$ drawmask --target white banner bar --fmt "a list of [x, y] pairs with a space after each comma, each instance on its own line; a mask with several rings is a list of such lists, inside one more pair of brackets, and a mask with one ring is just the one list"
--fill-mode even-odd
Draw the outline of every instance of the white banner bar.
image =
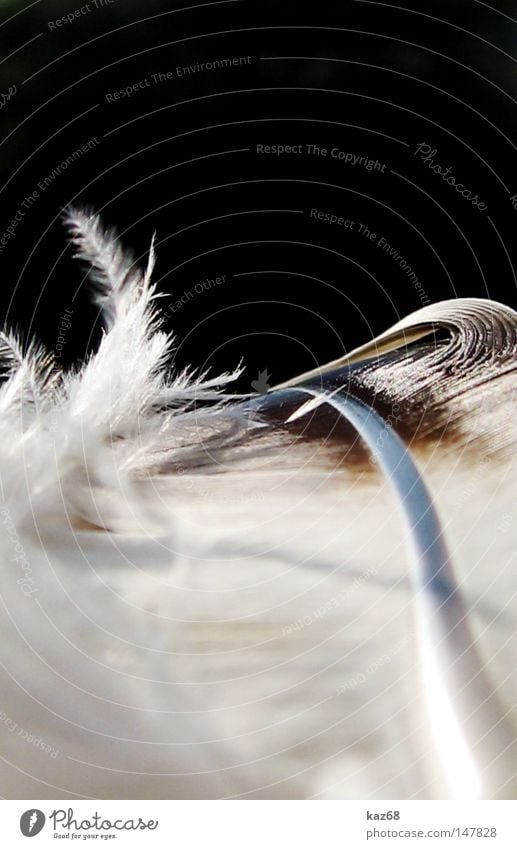
[[[474, 805], [449, 802], [392, 801], [384, 802], [340, 801], [148, 801], [46, 801], [0, 801], [1, 845], [10, 848], [31, 845], [37, 847], [77, 845], [143, 846], [147, 849], [170, 847], [189, 849], [220, 847], [227, 849], [316, 849], [361, 849], [365, 847], [428, 847], [458, 847], [493, 849], [517, 849], [517, 801], [479, 802]], [[27, 844], [32, 837], [35, 844]]]

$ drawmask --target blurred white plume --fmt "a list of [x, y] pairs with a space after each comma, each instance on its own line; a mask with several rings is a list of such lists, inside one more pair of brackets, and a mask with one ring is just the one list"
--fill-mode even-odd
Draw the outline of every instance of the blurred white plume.
[[[450, 728], [433, 674], [443, 679], [462, 718], [490, 743], [467, 742], [481, 780], [476, 789], [465, 774], [465, 795], [514, 797], [514, 749], [504, 752], [502, 741], [512, 734], [517, 694], [514, 636], [517, 613], [515, 442], [517, 315], [500, 304], [472, 299], [440, 303], [420, 311], [342, 360], [258, 397], [238, 400], [224, 391], [239, 372], [218, 376], [172, 371], [173, 339], [163, 331], [151, 276], [155, 249], [143, 274], [93, 215], [72, 209], [66, 218], [79, 257], [90, 265], [93, 293], [103, 312], [105, 329], [98, 349], [81, 368], [65, 372], [47, 352], [5, 333], [0, 336], [0, 357], [5, 380], [0, 389], [0, 551], [2, 558], [0, 777], [7, 798], [308, 798], [438, 798], [462, 793], [443, 782]], [[422, 588], [423, 608], [415, 612], [411, 561], [391, 485], [399, 472], [379, 473], [395, 432], [407, 447], [431, 493], [455, 572], [449, 581]], [[378, 440], [366, 448], [364, 433], [327, 401], [344, 394], [376, 416]], [[467, 610], [475, 669], [465, 667], [464, 634], [442, 632], [450, 592]], [[423, 658], [418, 630], [423, 621], [442, 625], [441, 637], [426, 635], [432, 650], [448, 647], [437, 670]], [[465, 685], [468, 675], [485, 682], [488, 709], [471, 702], [477, 687]], [[317, 398], [300, 416], [307, 385]]]

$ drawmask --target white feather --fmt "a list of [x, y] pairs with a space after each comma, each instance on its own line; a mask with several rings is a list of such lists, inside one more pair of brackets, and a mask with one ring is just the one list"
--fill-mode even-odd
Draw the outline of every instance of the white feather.
[[[93, 269], [95, 294], [106, 326], [98, 349], [79, 370], [63, 374], [44, 352], [4, 337], [0, 349], [8, 379], [0, 391], [0, 544], [2, 559], [0, 766], [3, 795], [12, 798], [166, 798], [263, 797], [428, 798], [445, 794], [423, 705], [408, 566], [395, 502], [387, 482], [342, 451], [358, 449], [352, 434], [336, 442], [300, 439], [307, 423], [294, 436], [276, 423], [260, 399], [232, 405], [223, 389], [237, 373], [215, 379], [191, 373], [171, 374], [174, 341], [161, 328], [152, 278], [154, 247], [143, 275], [94, 216], [72, 210], [67, 217], [78, 255]], [[515, 313], [485, 302], [483, 309], [505, 325], [500, 359], [485, 356], [489, 343], [463, 344], [401, 353], [399, 359], [362, 360], [352, 379], [373, 398], [397, 389], [404, 420], [421, 404], [427, 438], [413, 450], [443, 519], [461, 590], [501, 702], [511, 712], [517, 702], [517, 681], [512, 643], [517, 615], [517, 587], [513, 525], [517, 503], [512, 462], [514, 453]], [[403, 329], [444, 320], [449, 328], [466, 327], [478, 304], [459, 302], [419, 315]], [[457, 423], [454, 440], [433, 435], [434, 420]], [[514, 787], [489, 787], [486, 794], [515, 793]], [[215, 403], [196, 407], [197, 398]], [[283, 423], [295, 409], [286, 407]]]

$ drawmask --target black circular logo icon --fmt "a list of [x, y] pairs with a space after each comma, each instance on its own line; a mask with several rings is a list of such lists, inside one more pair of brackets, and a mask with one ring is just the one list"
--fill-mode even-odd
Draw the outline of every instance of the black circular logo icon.
[[30, 809], [23, 813], [20, 819], [20, 829], [23, 835], [27, 837], [32, 837], [37, 835], [42, 829], [45, 823], [45, 815], [41, 810], [35, 809]]

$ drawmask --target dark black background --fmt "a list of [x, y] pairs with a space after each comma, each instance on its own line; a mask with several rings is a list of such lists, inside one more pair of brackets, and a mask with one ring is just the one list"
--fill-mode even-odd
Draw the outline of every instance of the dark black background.
[[[48, 24], [86, 3], [42, 1], [2, 3], [0, 90], [16, 85], [16, 93], [0, 110], [0, 234], [6, 230], [26, 195], [72, 152], [95, 136], [100, 142], [42, 191], [0, 254], [2, 315], [9, 324], [55, 348], [62, 309], [72, 308], [72, 325], [66, 340], [66, 360], [71, 363], [96, 344], [100, 330], [81, 267], [67, 247], [60, 216], [67, 203], [80, 202], [100, 212], [143, 265], [153, 231], [157, 232], [157, 274], [170, 329], [177, 333], [177, 363], [230, 368], [243, 358], [248, 367], [240, 388], [248, 390], [259, 369], [267, 369], [272, 383], [337, 356], [389, 326], [401, 315], [422, 306], [422, 292], [429, 301], [465, 296], [492, 297], [517, 307], [514, 269], [517, 216], [510, 199], [517, 190], [515, 167], [517, 100], [516, 58], [517, 2], [402, 1], [400, 6], [374, 2], [246, 2], [192, 3], [116, 0], [54, 30]], [[386, 163], [383, 174], [325, 157], [256, 155], [256, 144], [308, 144], [344, 150]], [[420, 141], [437, 149], [436, 160], [488, 204], [483, 212], [455, 192], [414, 155]], [[154, 84], [151, 75], [200, 62], [250, 55], [251, 63]], [[386, 239], [414, 269], [423, 287], [419, 293], [392, 256], [356, 232], [360, 221]], [[310, 219], [313, 206], [357, 221], [355, 232]], [[174, 310], [174, 301], [201, 281], [226, 274], [226, 282], [199, 293]], [[105, 95], [147, 78], [151, 84], [128, 98], [109, 104]]]

